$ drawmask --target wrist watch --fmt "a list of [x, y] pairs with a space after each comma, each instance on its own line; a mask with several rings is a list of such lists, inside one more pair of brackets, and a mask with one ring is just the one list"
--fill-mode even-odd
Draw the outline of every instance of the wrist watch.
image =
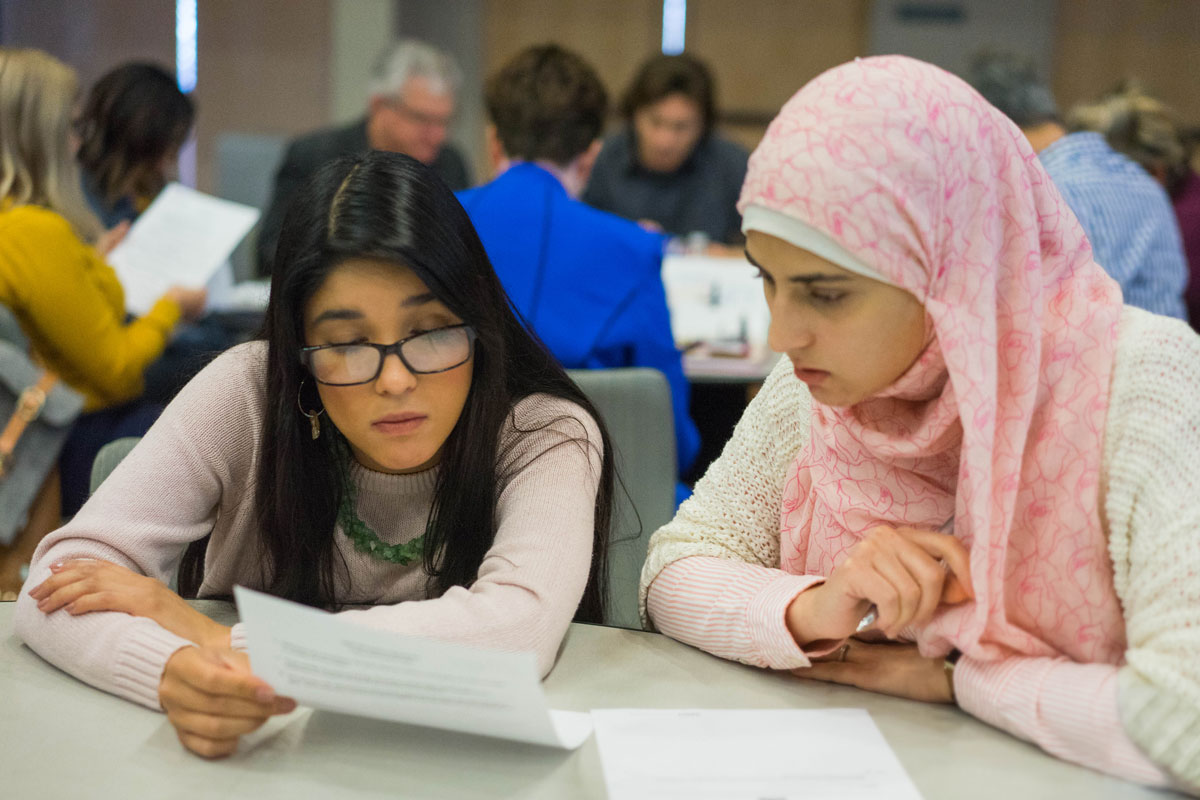
[[951, 702], [957, 705], [957, 700], [954, 685], [954, 672], [955, 666], [963, 654], [956, 647], [948, 653], [943, 662], [944, 671], [950, 688]]

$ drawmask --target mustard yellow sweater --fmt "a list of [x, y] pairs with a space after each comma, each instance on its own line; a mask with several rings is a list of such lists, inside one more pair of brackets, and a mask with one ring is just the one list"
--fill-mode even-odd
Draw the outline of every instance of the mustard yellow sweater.
[[12, 310], [38, 357], [66, 383], [84, 395], [86, 411], [101, 409], [133, 399], [143, 391], [143, 369], [163, 352], [169, 334], [181, 316], [176, 302], [161, 298], [146, 316], [125, 324], [124, 292], [114, 271], [91, 246], [80, 240], [64, 217], [44, 208], [24, 205], [12, 207], [0, 206], [0, 303]]

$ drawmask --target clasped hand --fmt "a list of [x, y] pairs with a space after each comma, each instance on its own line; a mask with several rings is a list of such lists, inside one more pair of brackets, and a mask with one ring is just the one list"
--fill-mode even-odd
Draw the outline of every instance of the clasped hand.
[[159, 700], [182, 744], [194, 753], [211, 759], [234, 753], [240, 736], [259, 728], [271, 715], [291, 712], [297, 704], [289, 698], [276, 696], [271, 687], [252, 673], [247, 655], [230, 649], [230, 630], [199, 612], [161, 582], [104, 560], [73, 560], [51, 566], [52, 575], [29, 592], [42, 612], [49, 614], [61, 609], [74, 616], [99, 611], [114, 611], [153, 619], [163, 628], [197, 645], [178, 649], [167, 661], [159, 686]]
[[[788, 608], [785, 622], [797, 642], [808, 650], [825, 649], [856, 634], [860, 622], [873, 604], [878, 616], [871, 629], [896, 640], [906, 628], [928, 624], [940, 606], [957, 604], [974, 598], [967, 549], [952, 536], [928, 530], [880, 525], [868, 531], [823, 583], [801, 593]], [[952, 694], [941, 659], [921, 657], [915, 646], [890, 643], [876, 644], [854, 641], [845, 649], [836, 651], [838, 657], [815, 662], [812, 667], [795, 670], [797, 676], [857, 686], [869, 690], [924, 700], [951, 701]]]

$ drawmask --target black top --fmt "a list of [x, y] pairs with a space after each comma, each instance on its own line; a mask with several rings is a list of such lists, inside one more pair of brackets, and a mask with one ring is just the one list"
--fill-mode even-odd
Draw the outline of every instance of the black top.
[[[299, 137], [290, 143], [276, 173], [274, 188], [270, 204], [260, 223], [257, 246], [258, 271], [260, 275], [269, 275], [284, 215], [293, 196], [321, 166], [340, 157], [365, 153], [369, 148], [367, 137], [367, 120], [363, 119], [345, 126], [324, 129]], [[431, 166], [452, 190], [457, 191], [470, 186], [470, 178], [463, 158], [454, 147], [446, 143]]]
[[651, 172], [638, 164], [633, 132], [628, 127], [606, 139], [582, 198], [592, 206], [634, 220], [651, 219], [670, 234], [683, 236], [696, 230], [705, 233], [712, 241], [736, 245], [742, 241], [740, 216], [736, 210], [736, 204], [746, 172], [748, 155], [743, 148], [714, 134], [705, 136], [681, 167], [670, 173]]

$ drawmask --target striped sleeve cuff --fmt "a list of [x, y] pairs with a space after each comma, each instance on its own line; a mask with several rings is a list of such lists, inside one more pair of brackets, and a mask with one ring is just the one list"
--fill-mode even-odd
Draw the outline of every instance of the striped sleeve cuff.
[[158, 691], [164, 669], [171, 656], [177, 651], [185, 647], [196, 646], [192, 642], [168, 631], [149, 619], [143, 619], [124, 636], [114, 657], [112, 674], [115, 688], [122, 696], [154, 710], [161, 710]]
[[795, 641], [786, 627], [786, 610], [798, 594], [824, 580], [822, 576], [791, 575], [780, 570], [723, 558], [694, 556], [677, 561], [662, 569], [648, 589], [647, 611], [656, 628], [664, 634], [722, 657], [761, 667], [776, 669], [792, 669], [809, 665], [808, 657]]
[[810, 658], [828, 651], [807, 653], [799, 646], [786, 625], [786, 612], [791, 603], [802, 592], [825, 581], [824, 576], [796, 575], [780, 573], [778, 577], [763, 586], [751, 600], [747, 608], [747, 624], [753, 647], [764, 665], [772, 669], [784, 670], [810, 666]]
[[[1022, 664], [1025, 659], [1009, 659], [991, 662], [980, 661], [964, 656], [956, 664], [953, 675], [955, 696], [959, 707], [977, 718], [1027, 740], [1032, 738], [1030, 732], [1036, 721], [1037, 690], [1045, 671], [1051, 663], [1048, 659], [1042, 669], [1036, 663]], [[1023, 682], [1011, 680], [1019, 671], [1025, 673]]]
[[1132, 742], [1121, 723], [1117, 705], [1117, 667], [1107, 664], [1080, 664], [1061, 658], [1013, 657], [994, 662], [982, 662], [963, 657], [954, 670], [955, 691], [959, 706], [975, 717], [1033, 743], [1054, 756], [1128, 780], [1149, 785], [1165, 786], [1168, 777]]

